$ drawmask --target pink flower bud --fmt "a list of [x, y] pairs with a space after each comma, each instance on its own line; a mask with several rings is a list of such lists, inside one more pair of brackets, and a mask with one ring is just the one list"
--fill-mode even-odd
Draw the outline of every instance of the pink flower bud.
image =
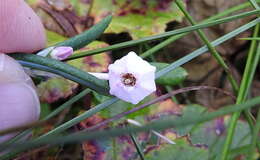
[[71, 47], [64, 46], [60, 47], [57, 47], [52, 50], [50, 54], [51, 58], [58, 60], [63, 60], [67, 58], [72, 55], [73, 51], [73, 48]]

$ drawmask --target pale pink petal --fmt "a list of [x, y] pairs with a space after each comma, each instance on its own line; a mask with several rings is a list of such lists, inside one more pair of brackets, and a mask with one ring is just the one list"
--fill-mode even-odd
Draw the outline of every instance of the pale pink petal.
[[[133, 52], [130, 52], [130, 53], [118, 60], [113, 64], [112, 63], [109, 67], [109, 78], [110, 94], [115, 96], [125, 101], [135, 104], [139, 103], [142, 100], [156, 90], [155, 79], [155, 72], [156, 68], [138, 56]], [[126, 77], [127, 81], [121, 80]], [[128, 76], [121, 76], [123, 75], [127, 75]]]
[[71, 47], [65, 46], [61, 46], [63, 47], [57, 47], [51, 51], [50, 55], [51, 57], [52, 58], [58, 60], [64, 60], [70, 56], [71, 56], [73, 52], [73, 48]]
[[141, 58], [142, 57], [136, 56], [138, 55], [134, 52], [129, 52], [124, 58], [126, 62], [126, 64], [125, 64], [128, 70], [128, 72], [134, 73], [137, 74], [142, 75], [146, 73], [152, 71], [150, 72], [154, 72], [156, 69], [155, 67], [151, 65], [146, 61]]

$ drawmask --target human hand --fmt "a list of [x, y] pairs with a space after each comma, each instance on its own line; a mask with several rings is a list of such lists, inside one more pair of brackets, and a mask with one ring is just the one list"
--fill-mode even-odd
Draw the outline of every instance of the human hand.
[[[4, 53], [20, 52], [31, 53], [41, 49], [45, 47], [45, 35], [43, 26], [40, 21], [40, 20], [30, 7], [22, 0], [0, 0], [0, 130], [2, 130], [26, 124], [38, 120], [40, 112], [40, 103], [33, 83], [29, 76], [25, 73], [21, 65], [13, 59], [5, 54]], [[9, 134], [4, 136], [0, 136], [0, 143], [9, 139], [16, 134]]]
[[31, 53], [41, 49], [45, 47], [46, 39], [43, 26], [39, 18], [29, 6], [22, 0], [0, 0], [0, 52], [5, 53], [22, 52], [27, 53]]

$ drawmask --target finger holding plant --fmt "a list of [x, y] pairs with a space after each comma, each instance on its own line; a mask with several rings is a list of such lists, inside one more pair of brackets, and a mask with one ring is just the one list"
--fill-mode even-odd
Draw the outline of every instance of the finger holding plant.
[[[255, 99], [243, 105], [225, 107], [219, 111], [205, 112], [193, 113], [194, 106], [190, 107], [181, 106], [182, 113], [178, 113], [179, 106], [175, 101], [173, 95], [193, 90], [214, 89], [232, 97], [233, 95], [218, 88], [206, 86], [188, 87], [172, 91], [171, 86], [181, 83], [188, 74], [181, 66], [224, 42], [253, 27], [259, 23], [259, 17], [210, 43], [206, 38], [207, 45], [198, 49], [170, 64], [162, 63], [150, 63], [142, 58], [149, 56], [190, 32], [230, 21], [244, 17], [259, 14], [259, 9], [216, 20], [212, 20], [241, 9], [234, 9], [219, 15], [204, 23], [184, 28], [178, 29], [160, 34], [92, 50], [80, 50], [78, 54], [73, 52], [82, 48], [94, 41], [104, 32], [111, 22], [112, 16], [102, 17], [101, 21], [81, 34], [46, 48], [46, 39], [43, 25], [31, 8], [22, 0], [0, 0], [0, 99], [0, 152], [7, 147], [19, 145], [15, 153], [5, 154], [3, 158], [12, 157], [26, 150], [43, 145], [56, 145], [87, 140], [91, 141], [120, 136], [132, 136], [136, 142], [135, 133], [143, 131], [150, 132], [163, 139], [171, 145], [176, 143], [172, 150], [176, 151], [175, 149], [183, 145], [175, 129], [192, 125], [196, 126], [186, 133], [189, 134], [195, 131], [198, 125], [203, 131], [200, 136], [204, 136], [204, 123], [224, 115], [247, 108], [259, 103], [260, 99]], [[38, 120], [40, 115], [40, 104], [33, 81], [28, 74], [36, 76], [61, 77], [73, 81], [81, 85], [80, 89], [84, 87], [88, 88], [84, 93], [80, 93], [48, 114], [42, 121], [50, 119], [89, 93], [93, 93], [97, 101], [92, 101], [87, 105], [99, 103], [95, 106], [88, 106], [87, 110], [63, 123], [56, 126], [48, 132], [31, 140], [27, 139], [24, 147], [17, 141], [20, 131], [31, 129], [31, 125], [23, 126]], [[100, 73], [86, 72], [70, 65], [66, 61], [91, 55], [138, 45], [141, 52], [147, 49], [144, 53], [139, 55], [132, 51], [108, 65], [107, 73]], [[87, 119], [103, 113], [105, 109], [117, 110], [119, 106], [128, 111], [108, 115], [99, 123], [95, 123], [92, 129], [84, 128], [79, 132], [63, 136], [64, 133], [69, 133], [71, 128]], [[140, 124], [136, 125], [136, 117], [130, 119], [126, 116], [145, 108], [152, 107], [156, 103], [160, 103], [151, 117], [144, 117], [150, 113], [141, 113], [145, 120], [140, 119]], [[129, 123], [135, 123], [136, 127], [122, 125], [119, 130], [117, 127], [99, 132], [95, 130], [100, 126], [104, 126], [114, 122], [121, 118], [127, 118]], [[221, 118], [216, 125], [221, 129], [221, 133], [217, 133], [213, 124], [209, 129], [205, 129], [207, 133], [214, 129], [213, 135], [208, 134], [210, 138], [216, 134], [223, 136], [225, 125]], [[156, 84], [160, 85], [160, 91], [169, 93], [159, 96], [155, 94], [147, 98], [148, 102], [143, 99], [156, 91]], [[254, 40], [256, 57], [250, 68], [256, 67], [260, 49], [256, 47], [256, 40]], [[260, 123], [259, 117], [255, 130], [249, 122], [254, 133], [253, 139], [257, 139]], [[159, 120], [165, 111], [175, 118], [163, 121]], [[152, 43], [157, 45], [149, 49], [148, 42], [161, 39], [171, 37], [164, 41]], [[142, 159], [146, 156], [142, 151], [142, 147], [135, 142], [136, 147]], [[164, 129], [174, 130], [168, 135], [157, 132]], [[205, 148], [199, 148], [206, 152], [211, 149], [210, 144]], [[223, 156], [227, 156], [228, 142]], [[159, 119], [154, 119], [155, 123], [149, 123], [154, 117]], [[249, 85], [251, 80], [245, 80]], [[161, 101], [166, 103], [161, 107]], [[45, 123], [36, 123], [37, 126]], [[18, 134], [15, 140], [11, 139]], [[253, 74], [254, 68], [249, 72]], [[230, 131], [231, 138], [227, 142], [233, 139]], [[189, 147], [195, 149], [195, 145]], [[25, 73], [23, 66], [27, 69]], [[10, 133], [12, 129], [16, 132]], [[186, 135], [188, 139], [191, 135]], [[249, 89], [244, 87], [245, 91]], [[47, 3], [55, 3], [51, 1]], [[132, 107], [130, 110], [128, 105]]]
[[[0, 118], [1, 125], [0, 130], [15, 127], [38, 120], [40, 113], [40, 106], [37, 94], [33, 83], [29, 76], [24, 71], [20, 64], [4, 53], [12, 53], [17, 52], [32, 53], [45, 47], [46, 43], [46, 39], [43, 26], [37, 16], [29, 6], [22, 0], [2, 0], [0, 3], [0, 29], [1, 42], [0, 45], [0, 71], [0, 89], [5, 92], [1, 92], [0, 102]], [[109, 80], [110, 90], [110, 94], [114, 95], [123, 100], [136, 104], [148, 95], [156, 90], [154, 79], [155, 77], [155, 67], [151, 66], [148, 62], [144, 61], [133, 52], [130, 52], [128, 55], [117, 61], [109, 66], [109, 73], [89, 73], [102, 79]], [[55, 47], [50, 47], [41, 51], [36, 55], [45, 56], [59, 60], [63, 60], [70, 56], [73, 52], [73, 48], [69, 46], [57, 46]], [[13, 135], [1, 136], [0, 140], [3, 142], [16, 134], [11, 134]], [[138, 70], [139, 66], [143, 70]]]
[[[24, 71], [20, 64], [5, 53], [21, 52], [28, 53], [32, 53], [45, 47], [45, 34], [43, 26], [40, 20], [30, 7], [22, 0], [1, 0], [0, 3], [0, 51], [0, 130], [2, 130], [27, 124], [38, 120], [40, 115], [40, 103], [33, 83], [29, 76]], [[17, 134], [9, 134], [4, 136], [0, 136], [0, 143], [6, 141]]]

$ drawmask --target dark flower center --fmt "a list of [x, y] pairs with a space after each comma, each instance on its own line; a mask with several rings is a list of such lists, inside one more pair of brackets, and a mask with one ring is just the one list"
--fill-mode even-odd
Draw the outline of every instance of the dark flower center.
[[121, 78], [122, 83], [126, 86], [134, 86], [136, 83], [136, 79], [134, 75], [130, 73], [126, 73], [122, 75]]

